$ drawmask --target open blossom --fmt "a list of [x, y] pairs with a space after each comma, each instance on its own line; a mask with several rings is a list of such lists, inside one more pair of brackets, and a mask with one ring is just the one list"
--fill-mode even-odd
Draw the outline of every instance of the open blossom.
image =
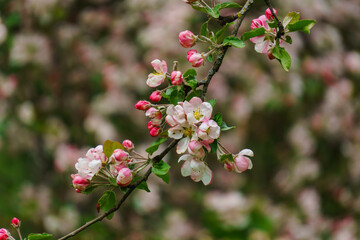
[[131, 182], [133, 178], [131, 170], [129, 168], [125, 167], [120, 170], [117, 176], [117, 184], [122, 187], [128, 186]]
[[217, 123], [213, 120], [209, 120], [204, 122], [199, 126], [199, 127], [197, 131], [198, 137], [208, 142], [213, 142], [213, 140], [219, 138], [220, 134], [220, 128]]
[[167, 70], [167, 65], [165, 61], [164, 60], [160, 61], [159, 59], [156, 59], [151, 62], [151, 63], [155, 71], [154, 73], [150, 73], [146, 82], [149, 87], [156, 87], [162, 84], [164, 81], [166, 77]]
[[197, 37], [190, 31], [188, 30], [186, 30], [179, 33], [179, 43], [185, 48], [189, 48], [195, 45]]
[[72, 174], [71, 177], [73, 178], [72, 183], [74, 187], [77, 192], [81, 192], [85, 190], [90, 183], [90, 180], [86, 178], [84, 178], [77, 174]]
[[238, 153], [234, 159], [234, 167], [236, 172], [240, 173], [248, 169], [252, 169], [253, 165], [251, 160], [246, 156], [253, 157], [254, 155], [254, 154], [252, 150], [248, 149], [243, 149]]
[[6, 240], [11, 236], [8, 230], [4, 228], [1, 228], [0, 231], [0, 240]]
[[197, 130], [195, 125], [189, 124], [185, 124], [181, 125], [178, 125], [169, 129], [168, 132], [169, 137], [171, 138], [178, 139], [182, 139], [178, 142], [177, 146], [176, 151], [179, 155], [180, 154], [184, 153], [188, 148], [190, 141], [198, 139], [196, 133]]
[[193, 97], [189, 102], [185, 101], [183, 104], [183, 108], [187, 118], [188, 123], [192, 124], [201, 122], [202, 121], [206, 121], [210, 119], [211, 117], [212, 111], [212, 107], [210, 103], [206, 102], [202, 102], [202, 100], [201, 99], [197, 97]]
[[186, 123], [185, 113], [181, 103], [177, 104], [179, 105], [173, 106], [175, 105], [170, 105], [167, 109], [166, 113], [167, 115], [165, 119], [165, 120], [169, 126], [173, 127], [179, 124], [181, 125]]
[[97, 147], [89, 149], [86, 155], [87, 158], [91, 160], [99, 160], [103, 163], [106, 163], [107, 161], [107, 159], [104, 153], [103, 152], [103, 147], [102, 145], [98, 145]]
[[210, 184], [211, 183], [213, 178], [213, 174], [209, 167], [202, 161], [194, 156], [193, 156], [189, 154], [185, 154], [179, 158], [179, 162], [181, 161], [185, 161], [181, 169], [181, 175], [185, 177], [190, 176], [193, 181], [197, 182], [201, 181], [206, 185]]
[[182, 73], [179, 71], [173, 71], [171, 74], [171, 83], [174, 85], [179, 85], [183, 82]]
[[76, 162], [75, 167], [78, 171], [78, 175], [83, 178], [90, 180], [91, 180], [94, 175], [98, 173], [102, 165], [102, 164], [101, 160], [92, 160], [86, 157], [87, 158], [79, 158], [77, 164]]
[[189, 62], [190, 62], [193, 67], [199, 67], [203, 64], [204, 60], [204, 56], [200, 53], [199, 53], [195, 50], [189, 50], [187, 53], [187, 58]]
[[201, 158], [205, 157], [205, 153], [206, 154], [202, 143], [196, 140], [192, 140], [188, 145], [188, 150], [190, 154], [199, 158]]

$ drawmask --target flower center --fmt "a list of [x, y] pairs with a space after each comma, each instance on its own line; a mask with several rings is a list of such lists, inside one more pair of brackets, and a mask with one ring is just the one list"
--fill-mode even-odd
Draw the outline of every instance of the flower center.
[[183, 135], [187, 137], [187, 136], [191, 136], [193, 132], [191, 128], [184, 128], [183, 131]]
[[200, 120], [203, 116], [200, 111], [200, 108], [196, 108], [193, 112], [193, 114], [196, 120]]

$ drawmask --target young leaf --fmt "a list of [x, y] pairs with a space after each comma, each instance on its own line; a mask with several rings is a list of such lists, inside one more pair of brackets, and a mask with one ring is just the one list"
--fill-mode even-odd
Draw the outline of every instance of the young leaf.
[[91, 186], [89, 187], [88, 187], [83, 191], [80, 193], [87, 194], [87, 195], [94, 191], [97, 186]]
[[103, 151], [106, 157], [109, 158], [110, 158], [110, 157], [113, 153], [115, 149], [120, 149], [124, 150], [124, 148], [121, 143], [115, 141], [107, 140], [106, 140], [103, 145]]
[[217, 31], [215, 35], [217, 39], [220, 39], [225, 32], [229, 27], [230, 26], [234, 24], [234, 22], [230, 22], [232, 23], [228, 23], [218, 31]]
[[285, 38], [285, 42], [290, 43], [288, 44], [292, 44], [292, 38], [288, 35], [286, 35]]
[[288, 24], [292, 24], [298, 21], [300, 17], [300, 16], [299, 12], [291, 12], [287, 14], [284, 19], [282, 23], [284, 27], [285, 28], [286, 28]]
[[166, 175], [157, 175], [158, 177], [162, 179], [165, 183], [169, 184], [170, 180], [169, 173], [164, 174]]
[[300, 20], [292, 24], [288, 24], [288, 27], [289, 31], [293, 32], [296, 31], [302, 31], [308, 34], [310, 34], [310, 30], [315, 24], [315, 20], [309, 20], [305, 19], [307, 20]]
[[282, 66], [285, 71], [289, 71], [289, 69], [291, 65], [291, 58], [289, 54], [288, 54], [286, 50], [278, 45], [277, 45], [273, 48], [272, 52], [273, 56], [280, 62]]
[[210, 144], [211, 149], [210, 153], [216, 153], [218, 146], [217, 139], [215, 139], [213, 143]]
[[[106, 212], [114, 207], [116, 203], [116, 197], [114, 192], [112, 191], [106, 191], [103, 195], [99, 200], [98, 203], [101, 210], [101, 211]], [[110, 215], [108, 217], [110, 220], [112, 216]]]
[[163, 161], [158, 162], [160, 163], [153, 164], [152, 171], [155, 175], [163, 179], [165, 181], [163, 182], [169, 183], [169, 174], [168, 172], [170, 168], [170, 165], [169, 165]]
[[234, 161], [232, 154], [224, 154], [224, 156], [223, 154], [219, 160], [221, 162], [225, 162], [223, 161], [228, 160], [232, 162]]
[[158, 139], [149, 146], [145, 151], [151, 155], [158, 149], [161, 144], [167, 140], [166, 138], [160, 138]]
[[222, 115], [220, 113], [216, 113], [218, 114], [215, 114], [213, 118], [216, 123], [220, 126], [221, 126], [222, 122]]
[[227, 125], [224, 121], [222, 122], [220, 127], [221, 131], [227, 131], [231, 129], [234, 129], [236, 127], [234, 126], [227, 126]]
[[187, 80], [185, 81], [185, 85], [190, 86], [194, 91], [196, 88], [198, 83], [196, 79], [189, 79], [191, 80]]
[[219, 17], [219, 13], [221, 9], [228, 8], [240, 8], [242, 7], [238, 4], [234, 2], [225, 2], [223, 3], [217, 4], [213, 9], [214, 17], [217, 18]]
[[213, 108], [216, 103], [216, 99], [212, 99], [208, 101], [206, 101], [210, 103]]
[[139, 189], [144, 190], [148, 192], [150, 192], [150, 188], [149, 190], [147, 183], [144, 181], [142, 182], [135, 188]]
[[27, 239], [30, 240], [52, 240], [54, 239], [52, 235], [47, 233], [43, 233], [39, 234], [35, 233], [30, 233], [32, 234], [29, 234]]
[[195, 69], [188, 69], [188, 70], [184, 72], [182, 76], [184, 77], [182, 78], [186, 78], [190, 76], [194, 76], [193, 77], [197, 75], [197, 73]]
[[250, 31], [244, 33], [242, 36], [241, 40], [245, 41], [251, 38], [258, 36], [264, 35], [265, 33], [265, 28], [261, 27], [262, 28], [257, 28]]
[[244, 41], [237, 38], [238, 37], [229, 36], [225, 38], [223, 43], [225, 44], [223, 45], [230, 45], [238, 48], [242, 48], [246, 46], [245, 45]]
[[208, 22], [210, 21], [206, 21], [206, 22], [202, 24], [201, 28], [200, 33], [202, 36], [208, 37], [209, 32], [208, 27]]
[[213, 9], [208, 7], [209, 6], [204, 7], [204, 6], [192, 4], [192, 6], [191, 4], [192, 8], [198, 11], [200, 11], [209, 15], [215, 18], [216, 18], [220, 17], [214, 13]]

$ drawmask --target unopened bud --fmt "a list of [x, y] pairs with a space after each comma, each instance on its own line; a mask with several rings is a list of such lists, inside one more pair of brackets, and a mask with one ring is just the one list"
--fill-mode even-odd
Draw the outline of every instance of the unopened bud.
[[13, 218], [11, 224], [14, 228], [19, 228], [21, 223], [19, 219], [15, 218]]
[[179, 43], [185, 48], [189, 48], [195, 45], [197, 37], [191, 32], [191, 31], [187, 30], [179, 33]]
[[122, 144], [126, 151], [128, 151], [128, 152], [134, 149], [134, 145], [132, 141], [130, 140], [124, 140], [122, 143]]
[[161, 92], [159, 91], [155, 91], [150, 95], [149, 99], [153, 102], [158, 102], [162, 99]]
[[144, 100], [140, 100], [140, 102], [139, 100], [135, 106], [136, 109], [145, 111], [145, 110], [149, 109], [151, 105], [150, 102]]
[[156, 137], [160, 134], [161, 130], [159, 127], [154, 127], [150, 130], [150, 134], [152, 137]]
[[131, 170], [128, 168], [122, 168], [119, 172], [117, 178], [117, 184], [122, 187], [128, 186], [131, 182], [133, 178]]
[[174, 85], [179, 85], [183, 82], [182, 73], [179, 71], [173, 71], [171, 74], [171, 83]]
[[127, 161], [127, 160], [129, 156], [129, 154], [125, 151], [121, 149], [115, 149], [113, 155], [114, 153], [115, 160], [118, 161], [123, 162]]

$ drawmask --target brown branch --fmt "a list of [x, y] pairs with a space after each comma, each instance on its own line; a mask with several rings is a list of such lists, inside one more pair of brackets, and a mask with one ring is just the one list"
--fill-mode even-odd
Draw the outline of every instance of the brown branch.
[[284, 27], [282, 23], [278, 18], [274, 11], [272, 6], [270, 2], [270, 0], [264, 0], [266, 4], [269, 8], [271, 12], [271, 13], [274, 17], [278, 25], [279, 30], [278, 31], [276, 37], [276, 39], [281, 39], [281, 37], [285, 35], [285, 31]]
[[[57, 240], [64, 240], [72, 237], [94, 224], [103, 220], [104, 218], [118, 210], [125, 201], [131, 194], [142, 182], [146, 181], [152, 172], [152, 168], [150, 167], [141, 179], [140, 179], [135, 183], [128, 186], [128, 190], [123, 196], [115, 207], [111, 209], [90, 221], [66, 235]], [[212, 78], [219, 69], [229, 46], [225, 46], [220, 49], [220, 52], [216, 60], [213, 65], [213, 67], [209, 70], [208, 75], [206, 81], [201, 85], [204, 85], [202, 92], [202, 99], [206, 95], [208, 86]], [[238, 18], [231, 34], [235, 37], [247, 12], [255, 0], [248, 0], [244, 6], [241, 11], [236, 14]], [[152, 159], [152, 163], [157, 163], [161, 161], [178, 142], [180, 140], [173, 140], [160, 154], [156, 156]]]

